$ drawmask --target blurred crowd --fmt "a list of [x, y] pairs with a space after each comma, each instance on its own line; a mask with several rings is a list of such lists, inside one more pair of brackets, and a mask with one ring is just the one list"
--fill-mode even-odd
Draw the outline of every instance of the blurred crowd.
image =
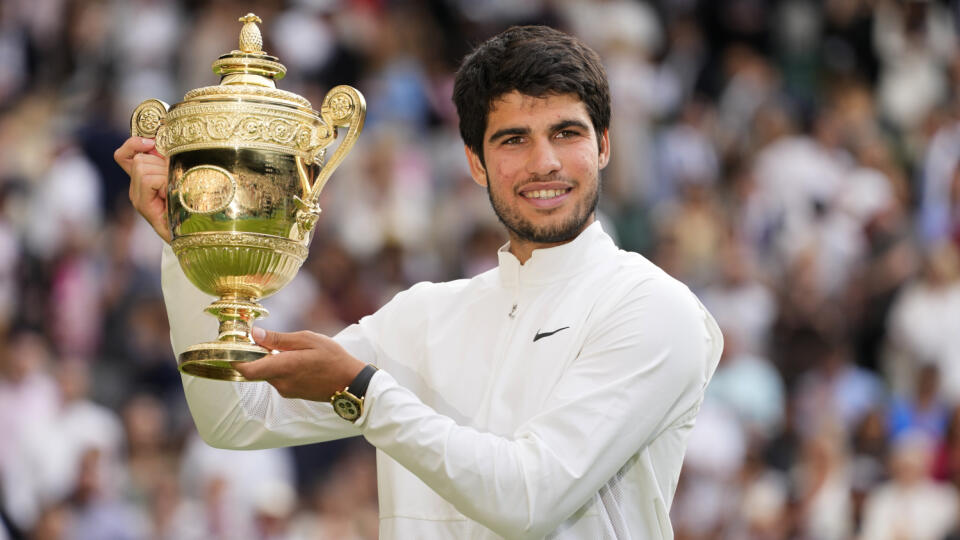
[[698, 293], [724, 329], [726, 348], [693, 433], [671, 515], [679, 539], [960, 539], [960, 64], [957, 3], [933, 0], [660, 0], [269, 0], [256, 2], [148, 0], [2, 0], [0, 12], [0, 539], [278, 539], [376, 538], [377, 512], [374, 452], [362, 439], [250, 453], [211, 449], [197, 438], [182, 396], [159, 287], [160, 241], [127, 201], [127, 179], [111, 156], [126, 137], [132, 108], [148, 97], [175, 103], [190, 89], [217, 83], [209, 64], [236, 46], [240, 16], [251, 10], [263, 18], [264, 47], [289, 68], [279, 86], [319, 104], [329, 87], [349, 83], [365, 93], [369, 109], [365, 131], [321, 198], [323, 211], [307, 262], [291, 284], [264, 303], [271, 311], [266, 328], [336, 333], [415, 282], [470, 276], [496, 265], [495, 251], [505, 240], [483, 190], [470, 181], [450, 97], [453, 73], [469, 47], [513, 24], [547, 24], [575, 33], [602, 54], [613, 93], [612, 162], [604, 172], [600, 219], [622, 247], [645, 255]]

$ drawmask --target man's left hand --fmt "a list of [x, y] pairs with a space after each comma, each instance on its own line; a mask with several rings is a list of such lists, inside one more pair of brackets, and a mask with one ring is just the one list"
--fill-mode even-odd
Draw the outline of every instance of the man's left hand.
[[249, 380], [263, 380], [275, 387], [281, 396], [288, 398], [298, 398], [317, 401], [329, 401], [332, 395], [348, 386], [365, 366], [363, 362], [355, 358], [329, 337], [309, 331], [283, 333], [254, 328], [252, 335], [259, 345], [278, 352], [250, 362], [236, 363], [232, 366]]

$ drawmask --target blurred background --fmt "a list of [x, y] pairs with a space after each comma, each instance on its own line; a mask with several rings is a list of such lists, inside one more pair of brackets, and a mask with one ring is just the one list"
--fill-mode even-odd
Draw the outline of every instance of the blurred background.
[[544, 23], [573, 32], [603, 56], [613, 92], [612, 163], [604, 172], [601, 221], [623, 248], [642, 253], [697, 292], [725, 330], [726, 349], [694, 431], [672, 512], [678, 539], [960, 539], [960, 64], [957, 4], [930, 0], [664, 0], [655, 4], [631, 0], [316, 0], [251, 2], [148, 0], [2, 0], [0, 9], [0, 539], [276, 539], [377, 538], [377, 506], [373, 451], [362, 439], [254, 453], [213, 450], [198, 439], [182, 395], [159, 286], [160, 241], [127, 201], [127, 179], [111, 157], [128, 133], [130, 112], [146, 97], [177, 103], [189, 89], [218, 83], [209, 68], [213, 60], [237, 46], [238, 17], [252, 10], [264, 19], [265, 48], [289, 68], [279, 85], [319, 104], [328, 87], [349, 83], [364, 92], [370, 108], [363, 136], [324, 192], [322, 214], [309, 259], [293, 283], [265, 303], [272, 313], [262, 326], [336, 333], [415, 282], [470, 276], [496, 265], [495, 251], [505, 240], [483, 191], [470, 180], [450, 98], [453, 71], [470, 47], [512, 24]]

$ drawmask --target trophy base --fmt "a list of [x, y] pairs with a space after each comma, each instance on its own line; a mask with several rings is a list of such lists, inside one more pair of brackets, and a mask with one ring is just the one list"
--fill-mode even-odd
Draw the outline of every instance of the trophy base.
[[183, 373], [204, 378], [227, 381], [244, 382], [250, 382], [241, 373], [232, 367], [233, 364], [256, 360], [270, 353], [266, 348], [250, 343], [216, 341], [198, 344], [187, 348], [178, 358], [178, 368]]

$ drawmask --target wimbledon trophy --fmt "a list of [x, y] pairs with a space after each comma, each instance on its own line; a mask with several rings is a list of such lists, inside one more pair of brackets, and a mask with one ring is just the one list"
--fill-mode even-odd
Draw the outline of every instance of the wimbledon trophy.
[[[318, 197], [323, 186], [357, 140], [365, 119], [365, 103], [361, 94], [349, 86], [336, 86], [326, 95], [319, 113], [300, 95], [277, 89], [274, 81], [282, 78], [287, 69], [275, 58], [263, 52], [258, 16], [249, 14], [241, 18], [240, 49], [220, 57], [211, 67], [222, 83], [189, 91], [182, 102], [169, 106], [160, 100], [146, 100], [135, 109], [131, 121], [131, 135], [156, 139], [156, 149], [170, 160], [167, 202], [173, 249], [185, 274], [196, 287], [220, 298], [205, 309], [220, 320], [217, 340], [190, 346], [177, 359], [183, 373], [215, 379], [239, 381], [246, 380], [231, 364], [259, 359], [270, 351], [255, 344], [250, 334], [252, 322], [268, 312], [256, 301], [279, 290], [293, 278], [307, 256], [315, 222], [319, 217]], [[337, 137], [337, 127], [349, 128], [330, 158], [325, 157], [325, 149]]]

